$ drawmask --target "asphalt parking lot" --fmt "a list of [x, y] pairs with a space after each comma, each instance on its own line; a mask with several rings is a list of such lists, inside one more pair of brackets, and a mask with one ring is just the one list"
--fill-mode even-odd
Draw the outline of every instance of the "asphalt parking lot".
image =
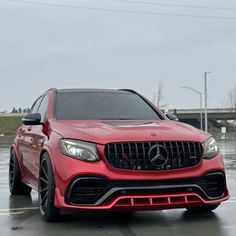
[[227, 180], [229, 189], [231, 196], [230, 200], [224, 203], [212, 213], [194, 215], [188, 213], [183, 209], [148, 212], [122, 213], [103, 213], [81, 212], [70, 215], [65, 215], [61, 221], [56, 223], [46, 223], [42, 221], [38, 207], [38, 199], [37, 194], [34, 190], [30, 196], [10, 196], [8, 189], [8, 170], [9, 148], [0, 146], [0, 153], [0, 235], [22, 235], [26, 236], [49, 235], [54, 235], [58, 236], [63, 235], [81, 235], [85, 236], [94, 235], [110, 235], [114, 236], [123, 235], [127, 236], [142, 235], [148, 236], [155, 235], [167, 236], [176, 235], [189, 235], [193, 236], [197, 235], [216, 236], [224, 236], [222, 235], [232, 236], [236, 235], [236, 188], [235, 184], [236, 180], [236, 140], [224, 140], [219, 142], [222, 151], [225, 155], [225, 162], [227, 170]]

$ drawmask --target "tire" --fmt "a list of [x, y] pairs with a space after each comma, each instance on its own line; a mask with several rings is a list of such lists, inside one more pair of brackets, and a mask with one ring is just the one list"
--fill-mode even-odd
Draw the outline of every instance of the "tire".
[[216, 204], [215, 204], [204, 206], [199, 207], [187, 208], [187, 211], [193, 213], [205, 213], [210, 212], [216, 209], [220, 204], [220, 203]]
[[46, 152], [42, 157], [40, 164], [39, 177], [39, 191], [38, 189], [39, 197], [39, 205], [41, 214], [44, 221], [49, 222], [54, 222], [58, 220], [60, 215], [60, 210], [54, 206], [55, 188], [55, 184], [53, 172], [50, 159], [48, 154]]
[[14, 195], [27, 195], [31, 193], [32, 188], [22, 183], [21, 178], [21, 173], [16, 155], [14, 150], [12, 149], [10, 154], [9, 169], [9, 189], [11, 194]]

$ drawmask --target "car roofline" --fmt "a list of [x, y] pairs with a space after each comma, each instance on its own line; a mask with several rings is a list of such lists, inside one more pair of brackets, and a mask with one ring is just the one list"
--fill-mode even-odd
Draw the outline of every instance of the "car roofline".
[[[130, 92], [134, 90], [124, 89], [111, 89], [95, 88], [67, 88], [69, 89], [50, 89], [55, 91], [56, 90], [57, 93], [72, 92], [112, 92], [119, 93], [123, 92], [132, 93]], [[135, 92], [131, 92], [134, 93], [138, 94], [138, 93], [134, 91]]]

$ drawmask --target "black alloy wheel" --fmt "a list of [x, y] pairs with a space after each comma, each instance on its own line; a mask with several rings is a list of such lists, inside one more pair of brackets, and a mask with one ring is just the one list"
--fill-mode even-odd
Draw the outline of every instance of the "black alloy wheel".
[[57, 221], [60, 214], [60, 210], [54, 206], [55, 188], [55, 183], [52, 168], [50, 159], [47, 153], [45, 153], [42, 158], [40, 165], [39, 182], [39, 201], [40, 211], [44, 220], [48, 222], [50, 222]]
[[12, 195], [26, 195], [31, 193], [32, 188], [22, 183], [21, 178], [21, 173], [16, 155], [14, 150], [12, 149], [10, 153], [9, 170], [9, 189]]

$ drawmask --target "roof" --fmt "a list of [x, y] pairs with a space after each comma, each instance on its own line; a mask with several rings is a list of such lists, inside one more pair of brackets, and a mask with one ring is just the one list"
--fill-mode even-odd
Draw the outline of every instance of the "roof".
[[86, 88], [70, 88], [68, 89], [56, 89], [57, 93], [75, 92], [104, 92], [121, 93], [136, 93], [135, 91], [127, 89], [102, 89]]

